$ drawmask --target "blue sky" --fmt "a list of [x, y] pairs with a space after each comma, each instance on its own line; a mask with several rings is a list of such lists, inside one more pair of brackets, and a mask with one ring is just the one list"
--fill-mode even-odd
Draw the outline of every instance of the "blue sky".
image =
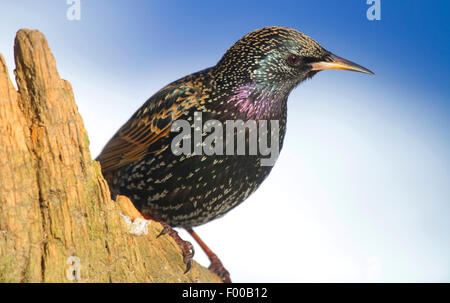
[[[221, 258], [237, 282], [263, 281], [274, 282], [363, 282], [367, 281], [396, 282], [450, 281], [450, 185], [449, 136], [450, 93], [448, 77], [450, 45], [450, 1], [381, 1], [381, 21], [368, 21], [366, 0], [332, 1], [129, 1], [81, 0], [81, 21], [67, 21], [67, 1], [17, 1], [2, 1], [0, 15], [0, 50], [13, 74], [13, 41], [16, 31], [21, 28], [39, 29], [45, 34], [56, 59], [60, 75], [72, 83], [78, 105], [91, 139], [91, 151], [94, 158], [113, 134], [147, 98], [169, 82], [216, 63], [227, 49], [244, 34], [266, 25], [280, 25], [295, 28], [312, 37], [335, 54], [356, 62], [374, 71], [376, 76], [339, 71], [322, 72], [296, 89], [289, 98], [287, 136], [278, 163], [260, 189], [243, 204], [222, 218], [201, 227], [196, 230]], [[197, 249], [196, 260], [207, 266], [206, 257]]]

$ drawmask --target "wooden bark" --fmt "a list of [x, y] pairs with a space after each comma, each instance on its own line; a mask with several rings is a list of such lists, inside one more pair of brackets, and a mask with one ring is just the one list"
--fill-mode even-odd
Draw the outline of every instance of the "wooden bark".
[[14, 47], [16, 68], [15, 72], [18, 92], [12, 84], [3, 58], [0, 54], [0, 282], [199, 282], [220, 282], [219, 278], [207, 269], [194, 262], [192, 270], [186, 274], [181, 251], [169, 236], [156, 237], [162, 229], [160, 224], [143, 219], [127, 197], [119, 196], [117, 201], [111, 201], [108, 186], [101, 173], [100, 164], [92, 160], [89, 150], [89, 139], [76, 105], [70, 83], [59, 77], [54, 58], [50, 51], [45, 38], [38, 30], [20, 30], [17, 34]]

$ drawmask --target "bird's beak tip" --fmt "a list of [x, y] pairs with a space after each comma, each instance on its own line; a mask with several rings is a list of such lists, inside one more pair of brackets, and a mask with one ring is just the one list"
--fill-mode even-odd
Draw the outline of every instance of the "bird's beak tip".
[[345, 59], [337, 56], [333, 54], [329, 54], [326, 59], [327, 60], [311, 63], [312, 71], [328, 70], [332, 69], [345, 70], [359, 72], [368, 74], [375, 75], [375, 73], [368, 69], [351, 61]]

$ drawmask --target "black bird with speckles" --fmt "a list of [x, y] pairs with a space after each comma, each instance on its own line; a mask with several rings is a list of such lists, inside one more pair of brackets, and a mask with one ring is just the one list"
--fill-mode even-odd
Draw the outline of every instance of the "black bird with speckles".
[[[172, 152], [171, 143], [177, 132], [171, 132], [172, 123], [179, 119], [193, 122], [195, 112], [201, 112], [203, 121], [214, 119], [226, 124], [228, 120], [275, 120], [279, 121], [279, 146], [281, 150], [286, 129], [287, 99], [293, 88], [306, 79], [325, 69], [341, 69], [373, 74], [369, 70], [332, 54], [312, 39], [296, 30], [275, 26], [260, 29], [249, 33], [234, 44], [215, 66], [187, 76], [168, 85], [147, 100], [142, 106], [119, 130], [107, 144], [97, 159], [101, 163], [102, 171], [109, 184], [113, 196], [119, 194], [128, 196], [143, 215], [165, 223], [164, 232], [169, 232], [184, 249], [185, 261], [189, 267], [193, 253], [192, 248], [179, 238], [169, 226], [186, 228], [210, 257], [211, 263], [210, 268], [221, 276], [224, 281], [231, 282], [229, 275], [218, 259], [194, 232], [192, 228], [222, 216], [243, 201], [258, 188], [270, 172], [272, 166], [261, 166], [262, 155], [176, 155]], [[246, 143], [248, 151], [248, 135], [247, 131]]]

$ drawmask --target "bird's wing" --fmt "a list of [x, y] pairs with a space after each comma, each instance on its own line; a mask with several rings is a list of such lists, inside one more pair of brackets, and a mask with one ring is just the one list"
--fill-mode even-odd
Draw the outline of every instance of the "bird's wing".
[[167, 148], [170, 145], [161, 143], [161, 139], [169, 135], [172, 123], [186, 111], [195, 106], [198, 106], [203, 98], [201, 90], [191, 83], [178, 83], [167, 86], [148, 99], [138, 111], [119, 130], [106, 145], [96, 160], [101, 162], [103, 174], [106, 174], [128, 164], [141, 159], [150, 153], [156, 153]]

